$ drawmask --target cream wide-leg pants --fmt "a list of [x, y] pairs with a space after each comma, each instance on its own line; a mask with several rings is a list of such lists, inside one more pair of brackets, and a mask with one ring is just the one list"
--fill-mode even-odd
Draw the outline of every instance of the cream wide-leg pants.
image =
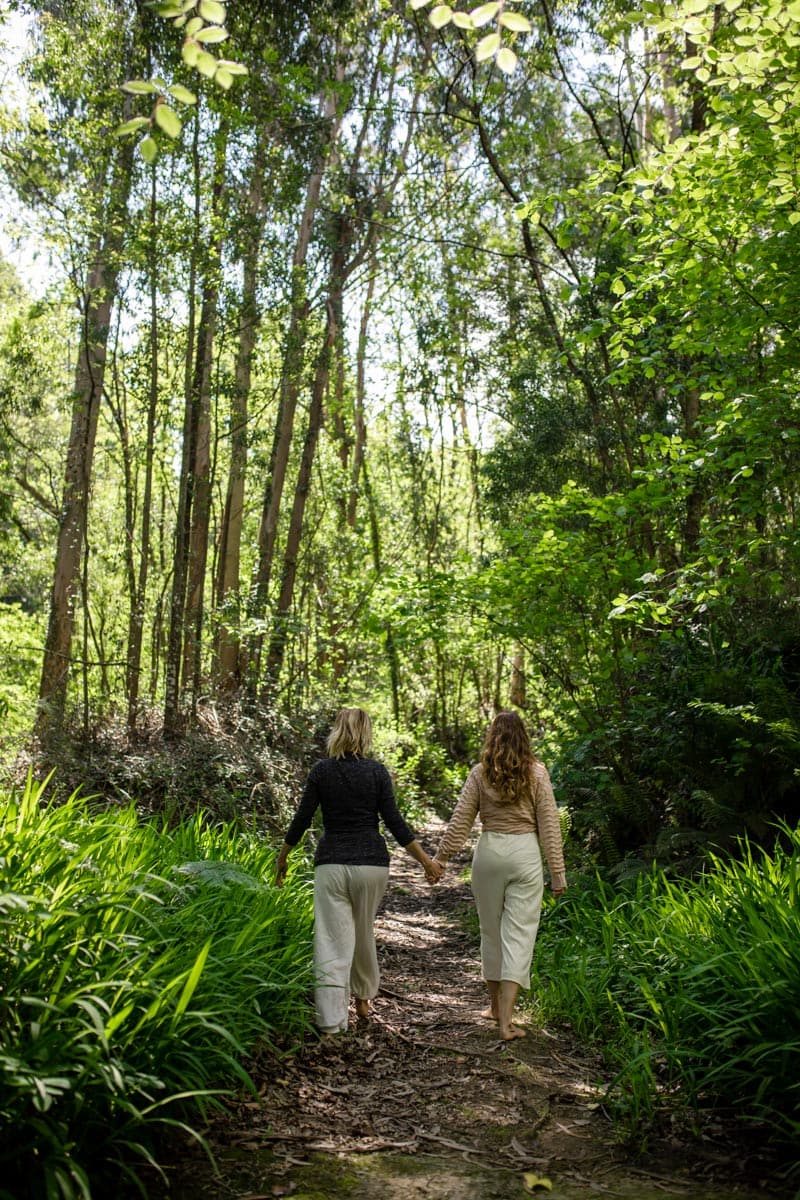
[[530, 987], [530, 967], [539, 924], [543, 895], [543, 869], [540, 848], [535, 834], [512, 834], [483, 831], [479, 837], [473, 858], [471, 884], [479, 916], [481, 936], [481, 960], [484, 979], [492, 981], [511, 980], [526, 988]]
[[322, 1032], [331, 1033], [347, 1030], [350, 992], [360, 999], [372, 999], [379, 991], [380, 977], [374, 933], [374, 920], [388, 882], [389, 868], [380, 866], [325, 864], [316, 866], [314, 880], [314, 952], [315, 1000], [317, 1023]]

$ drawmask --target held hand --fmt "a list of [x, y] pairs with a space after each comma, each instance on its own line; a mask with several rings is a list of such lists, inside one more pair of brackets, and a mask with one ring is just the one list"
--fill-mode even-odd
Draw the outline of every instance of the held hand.
[[438, 882], [444, 874], [445, 869], [442, 863], [434, 859], [429, 861], [425, 867], [426, 878], [429, 883], [434, 884]]
[[287, 864], [284, 862], [277, 861], [275, 869], [275, 886], [278, 888], [282, 888], [286, 876]]

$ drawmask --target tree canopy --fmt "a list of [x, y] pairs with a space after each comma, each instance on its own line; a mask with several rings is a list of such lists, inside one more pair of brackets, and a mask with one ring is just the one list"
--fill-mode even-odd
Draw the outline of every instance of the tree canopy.
[[12, 749], [34, 728], [43, 748], [123, 712], [131, 740], [156, 723], [176, 738], [210, 705], [309, 714], [356, 697], [423, 752], [466, 761], [491, 713], [513, 703], [527, 716], [585, 845], [608, 864], [631, 858], [686, 862], [702, 847], [798, 817], [798, 301], [800, 213], [796, 159], [800, 7], [786, 2], [506, 3], [462, 7], [372, 0], [306, 3], [28, 4], [20, 90], [7, 96], [0, 119], [3, 186], [57, 265], [44, 291], [4, 263], [0, 287], [2, 644], [15, 647], [0, 678]]

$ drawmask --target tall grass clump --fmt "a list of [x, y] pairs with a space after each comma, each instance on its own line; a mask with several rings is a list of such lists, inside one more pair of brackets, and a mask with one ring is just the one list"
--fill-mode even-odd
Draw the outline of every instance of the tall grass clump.
[[207, 1107], [221, 1092], [250, 1082], [242, 1061], [277, 1035], [297, 1036], [307, 1028], [311, 919], [310, 889], [296, 873], [280, 891], [271, 886], [274, 851], [256, 836], [209, 825], [199, 816], [173, 830], [139, 821], [132, 807], [94, 813], [77, 796], [60, 806], [44, 807], [41, 787], [30, 782], [22, 795], [0, 795], [0, 1179], [0, 1196], [22, 1199], [88, 1197], [112, 1177], [137, 1181], [143, 1161], [153, 1163], [160, 1132], [174, 1124], [191, 1133], [200, 1128]]
[[762, 1126], [766, 1136], [796, 1154], [800, 1139], [800, 895], [800, 830], [785, 829], [774, 853], [754, 852], [745, 841], [736, 860], [711, 859], [702, 877], [677, 882], [656, 869], [623, 884], [600, 878], [579, 880], [558, 905], [548, 911], [537, 946], [534, 994], [545, 1019], [566, 1019], [580, 1036], [599, 1047], [617, 1072], [608, 1094], [623, 1133], [642, 1139], [658, 1111], [678, 1103], [690, 1111], [710, 1110]]

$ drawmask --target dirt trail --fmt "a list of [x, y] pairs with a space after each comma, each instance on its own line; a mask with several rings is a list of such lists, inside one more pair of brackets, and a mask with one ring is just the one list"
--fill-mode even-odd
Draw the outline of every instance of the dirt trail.
[[390, 886], [376, 924], [383, 984], [369, 1025], [358, 1025], [352, 1013], [349, 1032], [326, 1042], [311, 1042], [278, 1064], [267, 1061], [256, 1068], [262, 1102], [245, 1099], [231, 1105], [208, 1132], [221, 1172], [216, 1180], [197, 1159], [173, 1164], [173, 1195], [192, 1200], [251, 1200], [287, 1196], [302, 1200], [342, 1197], [363, 1200], [509, 1200], [536, 1195], [568, 1200], [578, 1197], [681, 1197], [698, 1200], [781, 1195], [779, 1183], [756, 1147], [732, 1146], [719, 1126], [690, 1143], [667, 1133], [647, 1157], [636, 1158], [617, 1144], [602, 1105], [602, 1074], [599, 1062], [558, 1032], [530, 1029], [527, 1037], [506, 1045], [498, 1040], [496, 1027], [478, 1016], [485, 1003], [474, 938], [463, 916], [471, 905], [469, 889], [457, 879], [457, 867], [433, 890], [404, 854], [393, 858]]

